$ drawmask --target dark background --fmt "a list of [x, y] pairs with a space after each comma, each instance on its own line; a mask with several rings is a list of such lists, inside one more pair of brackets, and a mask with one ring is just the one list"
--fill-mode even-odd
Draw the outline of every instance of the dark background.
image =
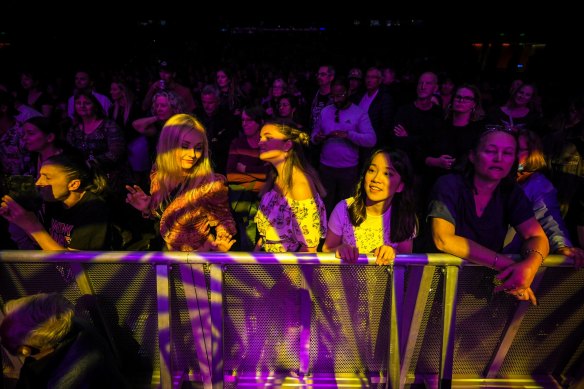
[[[23, 67], [41, 67], [47, 71], [70, 72], [80, 65], [109, 69], [130, 65], [152, 65], [160, 58], [172, 58], [183, 63], [195, 63], [209, 68], [231, 63], [243, 68], [250, 63], [267, 64], [283, 70], [290, 68], [313, 68], [325, 62], [348, 67], [376, 64], [390, 64], [402, 71], [406, 69], [416, 72], [429, 69], [448, 72], [462, 79], [475, 79], [481, 75], [502, 75], [508, 78], [517, 76], [580, 87], [583, 83], [584, 63], [580, 52], [584, 39], [584, 27], [577, 20], [578, 16], [570, 6], [555, 2], [544, 7], [506, 2], [476, 3], [462, 3], [455, 9], [436, 4], [430, 9], [420, 3], [416, 10], [407, 10], [393, 3], [356, 3], [344, 8], [334, 3], [281, 2], [274, 4], [249, 3], [236, 6], [225, 4], [205, 4], [215, 12], [185, 12], [185, 3], [161, 2], [153, 9], [147, 10], [141, 5], [101, 2], [68, 5], [48, 2], [35, 5], [8, 0], [0, 14], [0, 61], [6, 75]], [[502, 68], [501, 62], [503, 44], [509, 44], [511, 53]], [[539, 47], [526, 57], [524, 47], [534, 44]], [[389, 7], [392, 11], [371, 11], [375, 8]], [[202, 6], [198, 1], [188, 5], [196, 9]], [[473, 43], [483, 43], [483, 48], [477, 48]], [[516, 67], [522, 61], [523, 68]]]

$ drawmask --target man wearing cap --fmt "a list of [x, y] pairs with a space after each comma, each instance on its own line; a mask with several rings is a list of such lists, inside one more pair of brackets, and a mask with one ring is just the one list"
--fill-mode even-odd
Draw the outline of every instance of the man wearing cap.
[[164, 90], [172, 91], [182, 98], [187, 113], [192, 113], [196, 107], [196, 105], [191, 92], [188, 88], [175, 81], [176, 73], [176, 69], [173, 63], [167, 60], [163, 60], [159, 62], [159, 72], [160, 80], [153, 83], [149, 89], [143, 101], [142, 106], [143, 111], [148, 111], [151, 107], [153, 102], [152, 99], [157, 92]]
[[353, 68], [349, 71], [348, 78], [348, 94], [349, 98], [353, 103], [358, 105], [362, 96], [364, 95], [363, 78], [362, 71], [358, 68]]

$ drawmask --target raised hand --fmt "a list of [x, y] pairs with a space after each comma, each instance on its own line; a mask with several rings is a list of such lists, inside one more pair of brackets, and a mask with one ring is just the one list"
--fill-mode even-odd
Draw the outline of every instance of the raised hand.
[[126, 202], [131, 205], [138, 210], [142, 212], [147, 212], [150, 205], [151, 197], [149, 196], [137, 185], [132, 186], [126, 185], [126, 188], [129, 192], [126, 199]]
[[18, 226], [26, 232], [30, 233], [44, 228], [34, 213], [26, 210], [11, 197], [7, 195], [2, 197], [2, 201], [0, 205], [0, 215], [10, 222]]

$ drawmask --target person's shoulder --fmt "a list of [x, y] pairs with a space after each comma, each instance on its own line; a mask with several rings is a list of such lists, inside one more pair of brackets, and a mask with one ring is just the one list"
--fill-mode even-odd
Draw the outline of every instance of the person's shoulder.
[[223, 188], [227, 188], [227, 179], [224, 175], [217, 173], [212, 173], [209, 177], [204, 186], [208, 186], [211, 190], [212, 189], [218, 190]]
[[317, 193], [311, 180], [302, 172], [298, 171], [299, 172], [294, 172], [293, 179], [293, 184], [290, 192], [290, 196], [293, 200], [297, 200], [297, 201], [310, 199], [315, 197]]

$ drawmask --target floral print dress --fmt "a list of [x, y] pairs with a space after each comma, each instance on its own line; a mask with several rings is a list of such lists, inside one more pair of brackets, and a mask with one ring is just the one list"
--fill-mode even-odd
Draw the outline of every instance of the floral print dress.
[[326, 210], [322, 200], [318, 194], [311, 198], [303, 200], [293, 200], [272, 189], [263, 195], [255, 219], [259, 233], [263, 239], [263, 249], [267, 252], [298, 252], [303, 246], [314, 247], [318, 245], [321, 238], [326, 236]]

